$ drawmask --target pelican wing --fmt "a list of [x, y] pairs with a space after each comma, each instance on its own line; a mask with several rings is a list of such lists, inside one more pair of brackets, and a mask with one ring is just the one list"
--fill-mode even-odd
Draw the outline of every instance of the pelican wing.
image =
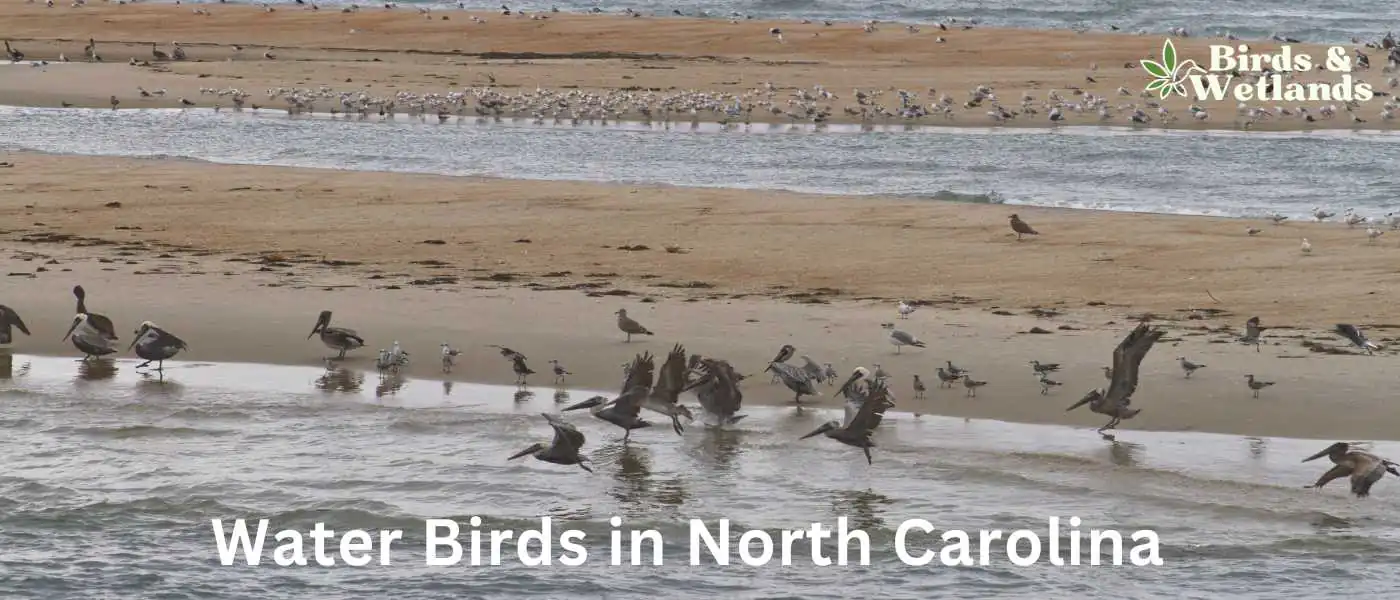
[[873, 381], [869, 384], [867, 397], [851, 415], [849, 411], [852, 403], [848, 403], [848, 418], [843, 427], [854, 433], [863, 433], [868, 437], [882, 422], [885, 411], [894, 405], [890, 399], [886, 385], [883, 381]]
[[779, 362], [770, 363], [770, 369], [774, 371], [787, 387], [794, 392], [810, 395], [817, 395], [817, 391], [807, 373], [801, 368], [790, 364]]
[[552, 448], [566, 449], [573, 453], [580, 451], [585, 442], [585, 436], [571, 424], [563, 421], [557, 417], [548, 413], [542, 413], [555, 432], [552, 444]]
[[654, 373], [654, 360], [650, 352], [637, 355], [627, 368], [627, 373], [622, 390], [623, 394], [636, 387], [641, 387], [648, 391], [652, 386]]
[[1111, 381], [1105, 397], [1108, 406], [1128, 406], [1138, 384], [1140, 363], [1156, 342], [1165, 335], [1165, 331], [1149, 327], [1146, 323], [1142, 323], [1126, 336], [1114, 351]]
[[156, 340], [159, 345], [165, 347], [176, 347], [182, 349], [188, 349], [187, 344], [180, 338], [162, 329], [154, 328], [157, 334]]
[[696, 395], [705, 411], [713, 415], [724, 417], [737, 413], [741, 407], [743, 396], [738, 384], [738, 379], [730, 364], [721, 360], [707, 360], [705, 364], [706, 373], [704, 383], [696, 388]]
[[114, 325], [110, 319], [104, 315], [88, 313], [89, 324], [106, 337], [114, 340], [118, 339]]
[[1359, 328], [1350, 324], [1337, 324], [1335, 327], [1335, 332], [1347, 339], [1356, 346], [1363, 349], [1370, 349], [1374, 346]]
[[666, 361], [661, 368], [658, 380], [651, 392], [650, 399], [654, 401], [670, 405], [677, 404], [680, 395], [686, 384], [687, 358], [683, 345], [677, 344], [670, 353]]
[[13, 326], [17, 328], [26, 335], [30, 335], [30, 332], [16, 311], [4, 305], [0, 305], [0, 327]]
[[355, 330], [341, 327], [327, 327], [324, 331], [329, 334], [344, 338], [356, 342], [360, 345], [364, 345], [365, 341]]
[[802, 368], [809, 378], [815, 381], [818, 381], [822, 379], [824, 374], [824, 368], [806, 355], [800, 356], [804, 363]]

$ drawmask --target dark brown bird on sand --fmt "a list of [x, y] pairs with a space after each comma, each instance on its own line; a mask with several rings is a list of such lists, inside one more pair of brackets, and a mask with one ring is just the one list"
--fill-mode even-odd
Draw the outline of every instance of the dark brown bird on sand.
[[1011, 214], [1009, 218], [1011, 228], [1017, 235], [1018, 242], [1021, 240], [1023, 235], [1038, 235], [1038, 232], [1019, 218], [1018, 214]]

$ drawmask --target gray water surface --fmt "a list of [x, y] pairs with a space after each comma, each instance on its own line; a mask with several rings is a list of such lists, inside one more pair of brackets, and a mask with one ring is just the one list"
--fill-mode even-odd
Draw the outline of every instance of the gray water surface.
[[[873, 466], [857, 450], [823, 439], [797, 440], [836, 411], [753, 406], [733, 432], [692, 426], [679, 436], [664, 426], [640, 431], [625, 445], [617, 429], [580, 412], [564, 417], [584, 431], [595, 472], [505, 457], [551, 434], [540, 414], [592, 394], [584, 390], [518, 389], [379, 376], [347, 370], [241, 364], [168, 363], [164, 380], [133, 371], [134, 361], [79, 362], [70, 358], [0, 355], [0, 560], [0, 595], [6, 598], [439, 598], [504, 597], [654, 598], [660, 591], [677, 598], [1327, 598], [1339, 590], [1355, 596], [1391, 593], [1400, 585], [1400, 486], [1387, 477], [1368, 500], [1349, 499], [1340, 483], [1320, 492], [1299, 489], [1325, 471], [1327, 462], [1298, 463], [1328, 442], [1184, 433], [1121, 432], [1118, 443], [1102, 441], [1091, 430], [891, 414], [877, 434]], [[938, 531], [1029, 528], [1043, 533], [1049, 516], [1082, 518], [1084, 529], [1156, 530], [1162, 542], [1160, 567], [1013, 566], [998, 552], [986, 567], [906, 566], [892, 551], [895, 530], [905, 519], [926, 518]], [[210, 519], [271, 519], [272, 528], [403, 529], [406, 537], [389, 566], [283, 567], [218, 564]], [[816, 567], [801, 559], [792, 567], [689, 564], [688, 519], [732, 519], [735, 538], [742, 530], [801, 528], [816, 520], [833, 527], [840, 516], [870, 534], [871, 565]], [[509, 559], [499, 566], [426, 567], [423, 562], [423, 518], [453, 518], [466, 529], [472, 515], [484, 518], [483, 529], [536, 527], [542, 515], [585, 532], [590, 560], [583, 566], [524, 567]], [[614, 515], [628, 528], [656, 528], [666, 539], [663, 566], [610, 566], [605, 542]], [[1379, 443], [1375, 451], [1400, 455], [1400, 443]], [[912, 541], [938, 550], [942, 543], [921, 534]]]
[[74, 154], [190, 158], [216, 162], [496, 177], [762, 189], [853, 195], [885, 194], [951, 200], [1110, 210], [1255, 217], [1275, 211], [1304, 219], [1315, 206], [1356, 207], [1363, 215], [1379, 217], [1400, 207], [1400, 186], [1392, 176], [1400, 166], [1400, 135], [1380, 132], [1321, 131], [1292, 133], [1163, 131], [1081, 127], [1045, 129], [903, 128], [863, 131], [858, 127], [832, 127], [822, 131], [780, 125], [743, 127], [626, 124], [604, 126], [536, 125], [527, 120], [397, 120], [291, 117], [271, 110], [259, 114], [185, 110], [97, 110], [0, 107], [0, 147]]

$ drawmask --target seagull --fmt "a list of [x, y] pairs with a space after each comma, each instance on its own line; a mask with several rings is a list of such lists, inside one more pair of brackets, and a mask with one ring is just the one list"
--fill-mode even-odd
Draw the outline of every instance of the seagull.
[[1021, 220], [1017, 214], [1011, 214], [1009, 217], [1010, 226], [1017, 236], [1017, 240], [1020, 241], [1023, 235], [1039, 235], [1037, 231], [1033, 229], [1030, 225]]
[[1255, 399], [1259, 397], [1259, 391], [1267, 387], [1274, 385], [1275, 382], [1269, 381], [1262, 381], [1256, 380], [1254, 374], [1247, 374], [1246, 377], [1248, 387], [1252, 390], [1252, 395]]
[[441, 351], [442, 369], [444, 373], [449, 373], [455, 363], [455, 358], [461, 354], [459, 350], [450, 347], [448, 343], [444, 342], [440, 345]]
[[1368, 239], [1368, 243], [1372, 243], [1379, 237], [1384, 234], [1384, 231], [1374, 227], [1370, 227], [1366, 229], [1366, 234]]
[[945, 361], [947, 368], [948, 373], [956, 378], [968, 374], [967, 370], [956, 366], [950, 361]]
[[319, 314], [316, 324], [308, 335], [307, 340], [319, 333], [319, 337], [324, 345], [339, 352], [337, 359], [344, 359], [347, 351], [357, 349], [364, 346], [365, 340], [358, 333], [351, 329], [331, 326], [332, 311], [324, 310]]
[[1137, 388], [1141, 361], [1160, 338], [1166, 334], [1165, 330], [1152, 328], [1142, 322], [1120, 342], [1113, 354], [1112, 378], [1107, 390], [1097, 389], [1091, 391], [1066, 410], [1071, 411], [1087, 403], [1091, 411], [1111, 417], [1111, 421], [1097, 431], [1104, 439], [1113, 440], [1114, 436], [1104, 432], [1116, 427], [1121, 421], [1135, 417], [1142, 409], [1131, 409], [1131, 397]]
[[4, 305], [0, 305], [0, 345], [7, 345], [12, 343], [12, 328], [16, 328], [27, 336], [31, 333], [16, 311]]
[[617, 327], [627, 335], [626, 342], [630, 342], [631, 335], [654, 335], [653, 333], [636, 321], [628, 317], [626, 309], [618, 309], [615, 314], [617, 315]]
[[513, 370], [517, 377], [517, 383], [522, 386], [526, 385], [528, 376], [536, 372], [530, 369], [526, 363], [523, 355], [516, 354], [511, 358]]
[[1041, 385], [1041, 395], [1048, 395], [1049, 391], [1052, 387], [1057, 387], [1062, 385], [1062, 383], [1049, 379], [1045, 373], [1039, 373], [1039, 382]]
[[1315, 207], [1312, 213], [1312, 215], [1316, 221], [1321, 222], [1335, 215], [1335, 212], [1326, 211], [1320, 207]]
[[1246, 230], [1247, 235], [1254, 236], [1263, 231], [1261, 229], [1254, 227], [1247, 227]]
[[1189, 361], [1183, 356], [1177, 358], [1180, 365], [1185, 374], [1185, 378], [1189, 379], [1196, 370], [1207, 367], [1203, 364], [1196, 364]]
[[900, 353], [900, 349], [904, 346], [911, 346], [921, 348], [926, 347], [925, 343], [910, 334], [894, 328], [893, 323], [885, 323], [881, 327], [890, 331], [889, 338], [890, 343], [896, 347], [896, 354]]
[[976, 397], [976, 388], [987, 385], [987, 382], [974, 380], [969, 376], [964, 375], [962, 378], [964, 386], [967, 390], [966, 397]]
[[834, 386], [838, 374], [834, 367], [831, 363], [824, 363], [823, 368], [823, 378], [828, 386]]
[[1354, 325], [1348, 324], [1337, 324], [1335, 327], [1335, 332], [1348, 340], [1354, 345], [1371, 355], [1373, 351], [1380, 350], [1382, 346], [1370, 341], [1359, 328]]
[[937, 375], [940, 381], [940, 387], [946, 387], [951, 388], [954, 382], [958, 381], [964, 375], [951, 373], [942, 367], [937, 367]]
[[150, 321], [144, 321], [135, 332], [135, 337], [127, 349], [131, 350], [134, 346], [137, 356], [146, 361], [133, 368], [138, 369], [146, 368], [151, 362], [158, 362], [157, 371], [163, 372], [163, 361], [172, 358], [182, 350], [188, 349], [186, 343], [179, 338], [160, 328]]
[[899, 318], [903, 319], [907, 319], [909, 315], [916, 311], [918, 307], [907, 302], [908, 301], [901, 300], [898, 305]]
[[1056, 363], [1043, 364], [1033, 360], [1029, 363], [1032, 367], [1034, 372], [1041, 375], [1060, 370], [1060, 364]]
[[552, 369], [555, 376], [554, 383], [558, 385], [563, 383], [566, 375], [572, 375], [572, 373], [568, 371], [556, 360], [553, 359], [549, 361], [552, 366]]
[[1301, 252], [1304, 254], [1310, 254], [1312, 250], [1312, 246], [1307, 238], [1303, 238], [1300, 247]]
[[915, 392], [915, 399], [924, 399], [926, 396], [926, 387], [920, 378], [916, 373], [913, 377], [913, 389]]
[[589, 460], [585, 457], [581, 456], [580, 451], [585, 442], [585, 436], [573, 426], [548, 413], [541, 413], [553, 429], [554, 437], [551, 444], [535, 443], [507, 459], [512, 460], [530, 455], [540, 461], [563, 465], [577, 465], [584, 470], [591, 473], [591, 469], [584, 463]]
[[1306, 463], [1326, 455], [1336, 466], [1324, 473], [1314, 484], [1304, 487], [1318, 490], [1332, 480], [1342, 477], [1350, 477], [1352, 495], [1360, 499], [1369, 496], [1370, 488], [1387, 473], [1400, 477], [1400, 470], [1394, 462], [1365, 451], [1352, 449], [1350, 444], [1343, 442], [1336, 442], [1320, 452], [1302, 460]]

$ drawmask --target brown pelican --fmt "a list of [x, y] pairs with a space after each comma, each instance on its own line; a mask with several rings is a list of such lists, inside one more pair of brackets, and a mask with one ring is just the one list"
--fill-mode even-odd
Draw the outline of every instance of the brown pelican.
[[150, 362], [158, 362], [157, 371], [163, 371], [163, 361], [171, 358], [182, 350], [187, 349], [186, 343], [179, 338], [160, 328], [150, 321], [144, 321], [135, 332], [135, 337], [127, 349], [131, 350], [134, 346], [137, 356], [147, 361], [134, 368], [139, 369], [147, 367]]
[[821, 395], [813, 379], [811, 379], [807, 372], [796, 366], [780, 362], [772, 362], [768, 367], [783, 383], [789, 390], [795, 393], [794, 403], [800, 404], [802, 395], [817, 396]]
[[1131, 397], [1138, 384], [1140, 363], [1156, 342], [1165, 334], [1164, 330], [1151, 328], [1146, 323], [1142, 323], [1126, 336], [1116, 348], [1113, 355], [1112, 378], [1107, 391], [1094, 389], [1066, 410], [1070, 411], [1088, 403], [1091, 411], [1111, 417], [1111, 421], [1097, 431], [1106, 439], [1111, 440], [1115, 437], [1104, 432], [1117, 426], [1122, 420], [1134, 417], [1142, 410], [1130, 408]]
[[1326, 455], [1336, 466], [1324, 474], [1313, 484], [1304, 488], [1320, 489], [1332, 480], [1342, 477], [1351, 476], [1351, 492], [1358, 498], [1368, 497], [1370, 488], [1388, 472], [1393, 475], [1400, 476], [1396, 463], [1365, 451], [1351, 449], [1349, 443], [1337, 442], [1316, 454], [1302, 460], [1306, 463]]
[[1381, 346], [1369, 340], [1359, 328], [1354, 325], [1348, 324], [1337, 324], [1335, 327], [1335, 332], [1348, 340], [1354, 345], [1366, 352], [1369, 356], [1376, 350], [1381, 350]]
[[74, 318], [72, 323], [61, 341], [67, 341], [71, 335], [73, 345], [85, 355], [83, 360], [111, 354], [117, 351], [113, 343], [117, 340], [116, 336], [102, 330], [100, 326], [93, 320], [93, 315], [78, 313]]
[[536, 443], [521, 451], [511, 456], [508, 460], [512, 460], [532, 454], [537, 460], [562, 465], [577, 465], [584, 470], [591, 473], [593, 471], [584, 463], [589, 460], [579, 453], [585, 442], [585, 436], [572, 425], [564, 422], [556, 417], [547, 413], [542, 414], [554, 430], [554, 436], [551, 444]]
[[863, 402], [851, 401], [846, 402], [844, 421], [830, 421], [799, 439], [807, 439], [822, 434], [846, 445], [862, 449], [869, 464], [874, 464], [870, 449], [875, 446], [870, 437], [882, 420], [885, 411], [894, 405], [889, 398], [887, 389], [883, 381], [871, 381]]
[[666, 415], [671, 419], [674, 431], [678, 434], [684, 433], [680, 421], [682, 415], [692, 422], [694, 418], [689, 408], [678, 403], [679, 397], [686, 384], [686, 368], [687, 356], [683, 345], [676, 344], [661, 368], [656, 383], [643, 404], [643, 408]]
[[655, 335], [636, 321], [628, 317], [626, 309], [618, 309], [615, 314], [617, 315], [617, 327], [627, 335], [626, 342], [630, 342], [631, 335]]
[[94, 327], [98, 330], [109, 335], [114, 342], [118, 339], [115, 332], [115, 328], [111, 320], [105, 316], [88, 311], [85, 303], [86, 293], [82, 286], [78, 285], [73, 288], [73, 293], [76, 299], [76, 304], [75, 313], [88, 315]]
[[845, 397], [849, 399], [853, 397], [852, 394], [855, 388], [856, 383], [868, 378], [870, 374], [866, 368], [862, 367], [856, 367], [850, 376], [837, 391], [836, 395]]
[[324, 345], [339, 352], [337, 359], [344, 359], [347, 351], [357, 349], [364, 346], [365, 340], [356, 331], [347, 328], [331, 326], [332, 311], [324, 310], [319, 314], [316, 324], [308, 335], [307, 340], [319, 333], [320, 338]]
[[13, 64], [24, 60], [24, 53], [15, 48], [12, 47], [7, 39], [4, 43], [5, 51]]
[[[784, 363], [795, 355], [796, 348], [790, 344], [783, 345], [770, 363], [770, 367], [764, 370], [771, 370], [771, 363]], [[771, 382], [774, 383], [778, 382], [779, 378], [778, 374], [774, 372]]]
[[1020, 241], [1023, 235], [1038, 235], [1038, 232], [1029, 225], [1020, 219], [1017, 214], [1011, 214], [1009, 217], [1010, 226], [1017, 236], [1017, 240]]
[[566, 411], [589, 409], [593, 416], [625, 429], [624, 442], [630, 440], [630, 432], [635, 429], [650, 427], [652, 424], [640, 418], [640, 412], [649, 395], [654, 375], [654, 361], [650, 352], [638, 355], [629, 366], [628, 373], [621, 395], [610, 401], [604, 396], [595, 396], [561, 410]]
[[704, 374], [686, 389], [693, 389], [705, 413], [716, 426], [733, 425], [747, 416], [737, 414], [741, 407], [743, 396], [738, 384], [742, 377], [734, 371], [731, 364], [723, 360], [701, 359], [701, 364]]
[[0, 305], [0, 344], [11, 344], [13, 340], [12, 335], [12, 328], [16, 328], [27, 336], [31, 334], [17, 312], [10, 308], [4, 305]]

